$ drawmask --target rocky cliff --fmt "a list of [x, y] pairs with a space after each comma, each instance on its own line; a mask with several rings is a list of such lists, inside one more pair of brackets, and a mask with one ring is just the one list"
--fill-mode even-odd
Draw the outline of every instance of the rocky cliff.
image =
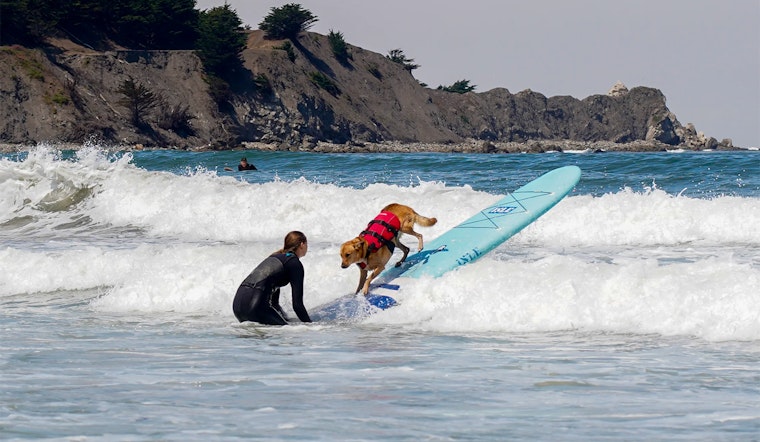
[[[514, 94], [502, 87], [485, 92], [459, 94], [423, 87], [407, 69], [382, 55], [349, 45], [349, 59], [342, 63], [333, 56], [326, 36], [309, 32], [301, 34], [289, 53], [282, 49], [284, 41], [265, 40], [261, 31], [251, 31], [242, 57], [244, 70], [230, 85], [230, 93], [221, 105], [211, 97], [200, 60], [191, 51], [142, 51], [114, 50], [100, 53], [62, 40], [51, 41], [46, 49], [0, 46], [0, 144], [32, 144], [42, 142], [84, 143], [89, 140], [117, 145], [137, 145], [190, 149], [235, 147], [250, 142], [276, 149], [319, 150], [326, 142], [343, 150], [366, 150], [366, 145], [381, 144], [429, 143], [452, 146], [466, 142], [485, 151], [510, 151], [505, 145], [546, 146], [561, 149], [561, 145], [599, 143], [636, 146], [635, 150], [660, 149], [671, 145], [686, 148], [732, 148], [730, 139], [721, 142], [697, 132], [693, 126], [682, 126], [665, 105], [665, 97], [659, 90], [646, 87], [627, 88], [619, 83], [607, 94], [578, 99], [568, 96], [547, 97], [530, 89]], [[128, 78], [148, 89], [161, 100], [144, 117], [144, 124], [134, 125], [119, 88]], [[176, 124], [178, 118], [188, 124]]]

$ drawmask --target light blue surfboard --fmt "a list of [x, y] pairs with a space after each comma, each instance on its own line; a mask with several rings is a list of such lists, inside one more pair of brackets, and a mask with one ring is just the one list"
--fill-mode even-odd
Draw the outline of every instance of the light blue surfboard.
[[350, 295], [336, 300], [320, 309], [337, 309], [345, 313], [345, 317], [349, 317], [352, 309], [357, 312], [370, 313], [374, 310], [389, 308], [397, 303], [392, 297], [378, 292], [382, 289], [397, 290], [400, 286], [396, 278], [419, 278], [424, 276], [437, 277], [449, 271], [477, 260], [516, 234], [544, 214], [561, 200], [573, 189], [580, 179], [581, 171], [577, 166], [565, 166], [551, 171], [528, 183], [497, 202], [485, 208], [439, 237], [425, 243], [423, 250], [409, 256], [401, 266], [387, 268], [372, 284], [370, 296], [366, 297]]
[[349, 295], [344, 296], [323, 305], [310, 312], [310, 316], [313, 321], [338, 320], [357, 320], [366, 317], [375, 312], [389, 308], [398, 303], [390, 296], [370, 293], [366, 298], [363, 294]]

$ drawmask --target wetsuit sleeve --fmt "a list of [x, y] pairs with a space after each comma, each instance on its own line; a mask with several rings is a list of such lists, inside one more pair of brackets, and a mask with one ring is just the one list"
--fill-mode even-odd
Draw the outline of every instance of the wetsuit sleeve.
[[286, 265], [290, 279], [290, 283], [292, 291], [292, 299], [293, 309], [302, 322], [312, 322], [304, 305], [303, 300], [303, 289], [304, 271], [302, 263], [297, 259], [290, 259]]
[[281, 306], [279, 302], [280, 294], [280, 289], [278, 286], [273, 292], [271, 297], [271, 301], [272, 307], [276, 309], [282, 316], [285, 320], [288, 320], [288, 318]]

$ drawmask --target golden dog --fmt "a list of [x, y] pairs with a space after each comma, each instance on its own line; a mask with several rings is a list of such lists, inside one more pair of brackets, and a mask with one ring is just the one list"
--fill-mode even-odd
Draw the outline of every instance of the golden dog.
[[[360, 268], [360, 278], [356, 293], [362, 290], [364, 295], [368, 294], [371, 281], [379, 275], [385, 268], [392, 255], [395, 246], [400, 247], [403, 252], [403, 256], [395, 265], [399, 266], [407, 257], [410, 249], [399, 241], [399, 234], [404, 233], [417, 237], [419, 250], [423, 249], [423, 236], [413, 230], [415, 223], [426, 227], [435, 225], [438, 219], [421, 216], [410, 207], [400, 204], [393, 203], [386, 206], [376, 218], [369, 223], [366, 230], [353, 239], [342, 244], [340, 251], [342, 268], [347, 268], [352, 264], [357, 264]], [[371, 270], [371, 276], [367, 277]]]

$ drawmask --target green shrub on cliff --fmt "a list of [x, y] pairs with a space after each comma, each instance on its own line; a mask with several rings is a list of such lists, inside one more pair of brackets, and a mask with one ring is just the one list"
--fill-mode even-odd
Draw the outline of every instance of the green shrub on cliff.
[[291, 42], [289, 41], [285, 41], [282, 45], [279, 46], [275, 46], [274, 49], [282, 50], [286, 52], [288, 56], [288, 59], [292, 62], [294, 62], [296, 58], [296, 54], [293, 46]]
[[268, 77], [264, 74], [258, 74], [253, 77], [253, 82], [256, 87], [256, 92], [261, 96], [266, 97], [272, 95], [274, 91], [271, 82]]
[[291, 3], [278, 8], [273, 6], [269, 13], [259, 25], [259, 28], [265, 32], [266, 39], [295, 39], [300, 32], [308, 30], [319, 19], [299, 4]]
[[186, 104], [173, 106], [168, 103], [166, 99], [160, 98], [158, 101], [158, 119], [157, 123], [160, 128], [172, 131], [183, 137], [194, 135], [195, 131], [192, 127], [191, 121], [194, 117], [191, 112], [190, 106]]
[[420, 65], [414, 64], [414, 59], [407, 58], [402, 49], [394, 49], [389, 51], [389, 54], [385, 57], [394, 62], [402, 65], [406, 70], [410, 72], [420, 67]]
[[328, 35], [328, 41], [331, 47], [333, 53], [336, 58], [339, 62], [346, 65], [351, 57], [348, 51], [347, 43], [346, 43], [342, 33], [340, 32], [335, 32], [331, 29]]
[[326, 75], [320, 72], [312, 72], [310, 75], [310, 79], [312, 83], [334, 96], [337, 96], [341, 94], [341, 91], [334, 81], [332, 80]]
[[439, 85], [437, 89], [442, 90], [448, 92], [459, 93], [461, 94], [469, 92], [474, 91], [476, 87], [475, 85], [470, 85], [468, 80], [460, 80], [449, 86], [445, 86]]

